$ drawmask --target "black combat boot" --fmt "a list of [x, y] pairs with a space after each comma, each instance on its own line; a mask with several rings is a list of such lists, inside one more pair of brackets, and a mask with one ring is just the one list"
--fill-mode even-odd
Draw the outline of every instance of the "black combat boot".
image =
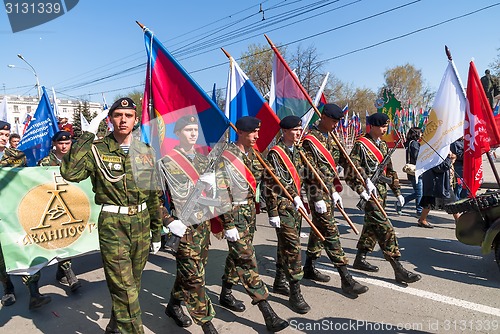
[[306, 302], [304, 299], [300, 289], [300, 281], [295, 281], [297, 282], [291, 282], [290, 285], [290, 292], [289, 303], [292, 310], [297, 313], [301, 314], [305, 314], [310, 311], [310, 307]]
[[273, 285], [273, 292], [279, 294], [286, 296], [290, 296], [290, 289], [288, 285], [284, 271], [280, 268], [277, 268], [276, 273], [275, 279]]
[[411, 283], [419, 281], [421, 279], [421, 275], [417, 274], [416, 274], [405, 269], [399, 261], [398, 258], [393, 258], [386, 255], [385, 259], [389, 261], [394, 270], [395, 274], [395, 280], [399, 283]]
[[192, 325], [192, 321], [183, 311], [181, 305], [181, 301], [175, 298], [171, 295], [170, 300], [165, 310], [165, 314], [173, 319], [178, 326], [186, 328]]
[[242, 301], [236, 299], [232, 294], [232, 285], [231, 283], [223, 282], [222, 284], [222, 288], [219, 300], [221, 306], [223, 306], [235, 312], [242, 312], [246, 310], [245, 306]]
[[344, 265], [337, 267], [337, 269], [341, 278], [341, 287], [343, 292], [347, 294], [354, 295], [358, 295], [364, 293], [368, 291], [368, 287], [363, 285], [362, 285], [356, 281], [354, 279], [348, 271], [346, 265]]
[[208, 321], [202, 325], [202, 329], [204, 334], [218, 334], [218, 332], [211, 321]]
[[1, 304], [4, 306], [9, 306], [13, 305], [16, 301], [14, 290], [14, 287], [11, 281], [9, 276], [7, 276], [5, 282], [2, 282], [4, 293], [1, 299]]
[[71, 260], [70, 262], [69, 260], [62, 263], [60, 261], [58, 264], [58, 268], [56, 274], [56, 279], [62, 284], [70, 287], [70, 290], [73, 292], [80, 288], [81, 284], [75, 274], [71, 268]]
[[38, 284], [38, 280], [34, 281], [30, 281], [28, 284], [29, 293], [30, 293], [29, 309], [35, 309], [47, 304], [51, 301], [51, 297], [40, 294]]
[[304, 271], [304, 278], [320, 282], [329, 282], [330, 280], [330, 276], [323, 274], [316, 269], [315, 268], [315, 264], [316, 260], [313, 260], [311, 257], [307, 256], [306, 259], [305, 265], [303, 269]]
[[266, 300], [262, 300], [257, 304], [259, 308], [263, 315], [267, 329], [272, 332], [278, 332], [284, 329], [290, 325], [286, 320], [279, 318], [270, 305]]
[[112, 312], [111, 317], [109, 322], [105, 329], [105, 334], [120, 334], [117, 323], [116, 318], [113, 311]]
[[377, 272], [379, 271], [379, 267], [372, 265], [366, 261], [366, 257], [367, 251], [368, 250], [358, 249], [356, 257], [353, 264], [353, 268], [356, 269], [371, 272]]

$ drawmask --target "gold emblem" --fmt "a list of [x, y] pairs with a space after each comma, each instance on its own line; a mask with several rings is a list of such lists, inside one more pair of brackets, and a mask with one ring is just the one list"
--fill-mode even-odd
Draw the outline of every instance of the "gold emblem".
[[188, 120], [192, 123], [196, 122], [195, 121], [195, 119], [192, 115], [191, 118]]
[[87, 228], [91, 228], [88, 223], [90, 216], [90, 204], [86, 194], [82, 190], [75, 186], [65, 182], [60, 175], [54, 174], [54, 183], [48, 183], [39, 185], [28, 192], [19, 205], [18, 212], [19, 221], [25, 230], [26, 234], [22, 241], [25, 244], [36, 244], [46, 249], [52, 249], [63, 248], [71, 244], [77, 240]]
[[136, 215], [138, 211], [138, 210], [137, 206], [130, 206], [128, 209], [128, 214], [129, 216]]
[[129, 104], [128, 100], [125, 100], [125, 99], [121, 101], [121, 106], [124, 107], [128, 107], [129, 105]]

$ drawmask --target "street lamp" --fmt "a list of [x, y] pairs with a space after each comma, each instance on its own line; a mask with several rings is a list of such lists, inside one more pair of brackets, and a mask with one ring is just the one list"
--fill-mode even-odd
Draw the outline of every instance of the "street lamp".
[[20, 54], [16, 55], [27, 64], [31, 69], [31, 70], [26, 68], [18, 67], [17, 67], [14, 65], [8, 65], [9, 68], [15, 68], [24, 69], [30, 71], [34, 74], [36, 80], [36, 84], [38, 100], [42, 99], [41, 98], [41, 88], [39, 82], [38, 76], [35, 70], [31, 64]]

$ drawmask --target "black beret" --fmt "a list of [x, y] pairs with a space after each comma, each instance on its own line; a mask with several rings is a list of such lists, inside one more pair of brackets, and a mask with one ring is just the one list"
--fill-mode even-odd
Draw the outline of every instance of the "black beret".
[[292, 129], [299, 126], [302, 126], [302, 120], [300, 117], [293, 115], [288, 115], [281, 120], [279, 126], [283, 129]]
[[131, 109], [136, 110], [136, 105], [132, 99], [128, 98], [121, 98], [116, 101], [113, 104], [110, 108], [108, 112], [108, 115], [112, 115], [110, 114], [116, 109]]
[[242, 117], [237, 120], [235, 125], [237, 129], [246, 132], [251, 132], [260, 127], [261, 125], [261, 121], [257, 118], [250, 116], [246, 116]]
[[324, 105], [323, 110], [323, 114], [333, 119], [339, 120], [343, 118], [344, 117], [344, 113], [342, 109], [337, 105], [332, 103], [328, 103]]
[[387, 114], [377, 112], [377, 113], [371, 115], [367, 117], [367, 124], [374, 126], [384, 126], [388, 124], [389, 118]]
[[55, 142], [60, 141], [71, 140], [72, 138], [71, 134], [69, 132], [65, 131], [59, 131], [52, 137], [52, 141]]
[[197, 125], [199, 124], [198, 121], [197, 117], [196, 117], [192, 115], [187, 115], [178, 119], [174, 127], [174, 132], [176, 132], [183, 129], [185, 126], [190, 125]]
[[11, 128], [11, 127], [10, 123], [3, 121], [0, 120], [0, 130], [10, 130]]

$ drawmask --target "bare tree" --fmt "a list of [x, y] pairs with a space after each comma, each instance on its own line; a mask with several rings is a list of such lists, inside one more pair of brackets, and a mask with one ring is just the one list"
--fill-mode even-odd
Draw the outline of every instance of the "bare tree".
[[319, 56], [317, 50], [314, 46], [309, 46], [303, 49], [300, 44], [291, 57], [289, 64], [292, 70], [294, 70], [301, 83], [310, 96], [314, 97], [318, 88], [322, 82], [325, 74], [323, 70], [324, 63], [318, 60]]
[[421, 70], [418, 70], [412, 65], [408, 63], [407, 64], [389, 69], [384, 72], [385, 85], [381, 88], [379, 96], [384, 89], [389, 89], [399, 101], [401, 101], [402, 105], [406, 107], [411, 102], [414, 107], [419, 105], [425, 107], [429, 100], [433, 95], [428, 88], [424, 88], [424, 82]]
[[[243, 71], [247, 74], [252, 82], [262, 95], [266, 95], [270, 90], [272, 70], [272, 65], [273, 53], [270, 47], [266, 45], [254, 44], [250, 44], [246, 52], [242, 53], [241, 57], [238, 63]], [[281, 49], [280, 51], [283, 56], [285, 50]]]

